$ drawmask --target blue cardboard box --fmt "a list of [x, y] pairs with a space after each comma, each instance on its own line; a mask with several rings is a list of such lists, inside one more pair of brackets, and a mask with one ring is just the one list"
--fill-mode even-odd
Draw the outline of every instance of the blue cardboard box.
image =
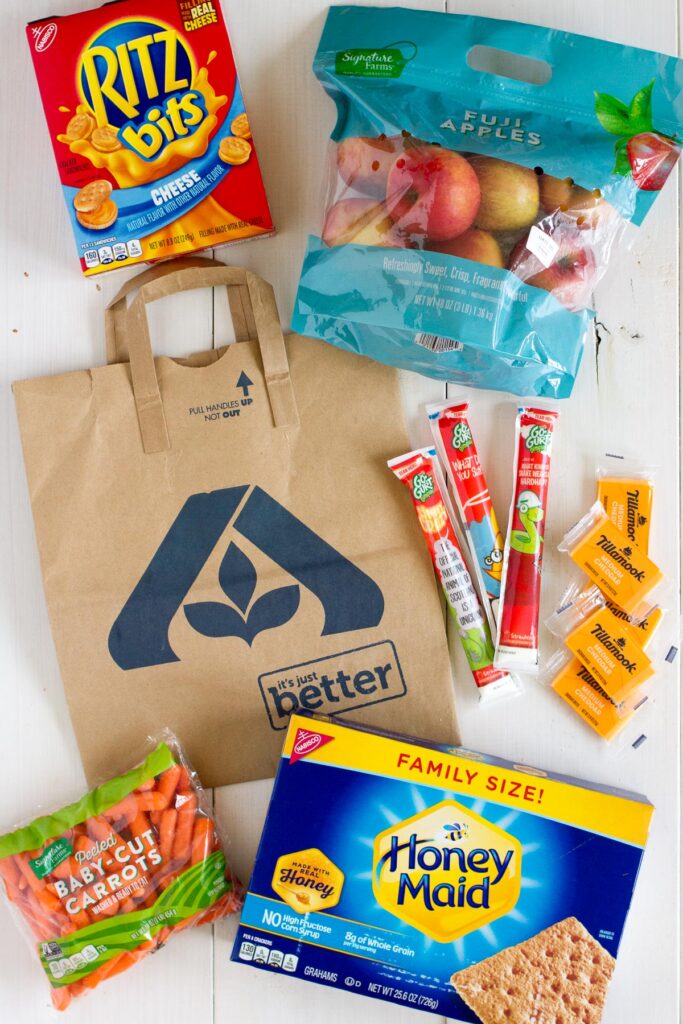
[[[554, 1001], [574, 999], [575, 1015], [566, 1019], [580, 1021], [584, 1002], [591, 1022], [599, 1017], [619, 945], [648, 834], [653, 805], [640, 796], [560, 776], [453, 747], [440, 746], [344, 724], [332, 718], [294, 714], [291, 719], [232, 955], [233, 961], [455, 1018], [469, 1024], [498, 1020], [485, 1009], [485, 993], [499, 1007], [508, 999], [511, 1021], [529, 1019], [514, 1001], [532, 997], [550, 1013], [533, 1019], [555, 1021]], [[495, 989], [507, 971], [525, 981], [532, 992]], [[542, 944], [547, 945], [542, 970], [530, 965]]]

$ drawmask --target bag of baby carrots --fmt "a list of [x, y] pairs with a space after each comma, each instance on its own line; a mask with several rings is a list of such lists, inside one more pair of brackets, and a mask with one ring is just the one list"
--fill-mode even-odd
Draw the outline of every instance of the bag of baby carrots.
[[211, 922], [239, 910], [242, 890], [226, 863], [217, 829], [197, 777], [186, 760], [174, 736], [167, 734], [140, 765], [92, 790], [80, 800], [0, 837], [0, 874], [8, 901], [26, 929], [51, 985], [53, 1006], [64, 1010], [74, 998], [96, 987], [101, 981], [123, 971], [164, 944], [170, 936], [187, 927]]

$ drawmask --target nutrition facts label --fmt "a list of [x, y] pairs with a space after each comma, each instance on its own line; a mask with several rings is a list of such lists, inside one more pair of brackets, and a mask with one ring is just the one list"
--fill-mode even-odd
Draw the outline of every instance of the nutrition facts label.
[[132, 258], [139, 258], [142, 254], [141, 242], [136, 238], [125, 243], [116, 243], [112, 245], [102, 245], [97, 248], [88, 249], [82, 254], [87, 269], [102, 265], [110, 264], [116, 261], [120, 262]]
[[80, 969], [84, 964], [93, 962], [97, 960], [99, 956], [98, 949], [93, 945], [88, 945], [78, 952], [69, 957], [62, 957], [48, 960], [48, 964], [51, 975], [57, 980]]
[[253, 962], [260, 965], [265, 965], [291, 973], [295, 972], [299, 961], [298, 956], [283, 952], [275, 948], [271, 948], [245, 940], [241, 943], [239, 951], [239, 958], [244, 961]]

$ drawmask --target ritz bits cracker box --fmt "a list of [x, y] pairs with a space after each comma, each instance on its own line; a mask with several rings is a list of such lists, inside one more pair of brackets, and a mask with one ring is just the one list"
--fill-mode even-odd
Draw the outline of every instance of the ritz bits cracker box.
[[28, 38], [83, 274], [92, 275], [120, 266], [169, 257], [269, 233], [273, 227], [233, 57], [218, 0], [201, 4], [191, 0], [118, 0], [91, 11], [33, 22], [27, 26]]
[[596, 1024], [600, 1019], [646, 841], [653, 808], [644, 798], [477, 754], [455, 747], [430, 745], [406, 737], [343, 725], [338, 719], [311, 715], [292, 716], [232, 955], [232, 960], [475, 1024], [572, 1021]]

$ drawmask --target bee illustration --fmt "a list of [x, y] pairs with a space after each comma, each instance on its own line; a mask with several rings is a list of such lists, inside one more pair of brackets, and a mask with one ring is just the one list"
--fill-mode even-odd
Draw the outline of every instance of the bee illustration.
[[468, 834], [469, 829], [467, 825], [463, 823], [456, 823], [452, 824], [444, 824], [442, 827], [444, 831], [448, 833], [449, 839], [454, 842], [461, 840]]

